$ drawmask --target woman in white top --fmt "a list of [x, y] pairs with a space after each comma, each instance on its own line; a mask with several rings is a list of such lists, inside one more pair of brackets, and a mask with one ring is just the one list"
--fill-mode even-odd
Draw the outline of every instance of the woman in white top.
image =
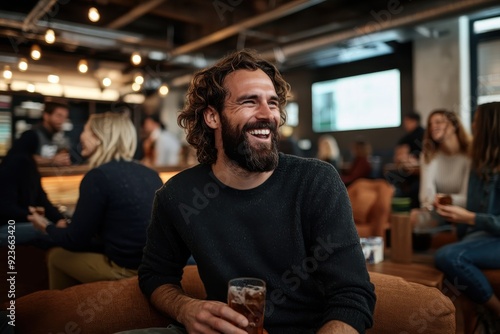
[[453, 112], [439, 109], [432, 112], [428, 117], [426, 130], [423, 139], [423, 149], [420, 158], [420, 184], [419, 195], [420, 205], [422, 208], [431, 209], [437, 193], [442, 193], [451, 195], [453, 204], [461, 207], [465, 206], [466, 199], [470, 160], [467, 155], [470, 147], [471, 139], [465, 130], [457, 115]]

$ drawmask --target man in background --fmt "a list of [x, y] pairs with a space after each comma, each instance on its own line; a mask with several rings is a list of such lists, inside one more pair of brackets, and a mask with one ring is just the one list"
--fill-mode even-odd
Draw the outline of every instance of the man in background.
[[418, 160], [422, 149], [422, 142], [424, 131], [424, 129], [421, 125], [421, 118], [419, 114], [415, 112], [410, 112], [404, 116], [402, 125], [406, 133], [397, 143], [395, 150], [394, 161], [397, 164], [418, 164]]
[[172, 133], [168, 132], [165, 126], [161, 121], [158, 114], [147, 115], [143, 120], [143, 129], [147, 137], [146, 138], [143, 143], [144, 157], [142, 161], [149, 166], [175, 166], [179, 164], [179, 159], [181, 144], [179, 140]]
[[44, 109], [42, 116], [42, 122], [31, 129], [24, 132], [18, 140], [13, 144], [19, 149], [27, 148], [32, 147], [33, 143], [36, 143], [36, 151], [34, 158], [38, 166], [67, 166], [71, 165], [71, 161], [69, 152], [70, 146], [69, 139], [64, 135], [63, 128], [63, 124], [67, 121], [69, 113], [69, 109], [66, 104], [58, 102], [45, 102]]
[[416, 169], [419, 165], [419, 159], [423, 144], [424, 129], [421, 125], [421, 118], [419, 114], [415, 112], [410, 112], [403, 117], [403, 127], [406, 133], [397, 143], [394, 153], [394, 162], [398, 168], [399, 175], [394, 175], [390, 177], [394, 179], [396, 189], [395, 196], [400, 197], [409, 197], [411, 200], [410, 208], [416, 208], [420, 207], [418, 196], [420, 179]]

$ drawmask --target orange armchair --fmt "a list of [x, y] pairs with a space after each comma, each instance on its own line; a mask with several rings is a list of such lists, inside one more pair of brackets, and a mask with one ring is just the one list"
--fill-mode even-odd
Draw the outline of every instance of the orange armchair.
[[389, 222], [391, 210], [391, 202], [394, 192], [394, 188], [386, 180], [380, 179], [367, 179], [363, 178], [357, 180], [347, 187], [347, 191], [351, 202], [354, 220], [358, 233], [360, 237], [379, 236], [385, 237], [385, 231], [389, 226]]

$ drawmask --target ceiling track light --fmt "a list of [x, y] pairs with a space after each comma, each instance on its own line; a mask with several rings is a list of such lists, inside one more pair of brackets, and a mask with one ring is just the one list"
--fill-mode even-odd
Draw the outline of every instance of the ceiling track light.
[[21, 72], [25, 72], [28, 68], [28, 62], [26, 58], [20, 58], [20, 59], [18, 63], [18, 68]]
[[132, 64], [137, 66], [142, 62], [142, 58], [139, 52], [133, 52], [131, 56], [131, 62]]
[[88, 17], [91, 22], [98, 22], [100, 19], [100, 14], [96, 7], [91, 7], [88, 12]]
[[45, 36], [45, 40], [47, 44], [53, 44], [55, 42], [56, 38], [54, 30], [49, 28], [50, 29], [47, 29]]
[[78, 71], [81, 73], [87, 73], [88, 69], [88, 63], [86, 59], [81, 59], [78, 64]]
[[34, 60], [38, 60], [40, 59], [42, 54], [41, 55], [41, 50], [39, 46], [37, 44], [33, 44], [31, 48], [31, 50], [30, 54], [32, 59]]

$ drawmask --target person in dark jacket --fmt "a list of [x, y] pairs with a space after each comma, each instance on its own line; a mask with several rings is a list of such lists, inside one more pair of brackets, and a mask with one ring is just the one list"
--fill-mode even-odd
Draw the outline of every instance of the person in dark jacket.
[[70, 224], [65, 228], [59, 228], [51, 224], [32, 207], [29, 219], [36, 228], [48, 234], [53, 242], [60, 247], [52, 249], [48, 257], [49, 285], [51, 289], [60, 289], [76, 284], [104, 280], [113, 280], [136, 275], [142, 256], [142, 251], [146, 241], [146, 231], [149, 224], [154, 194], [162, 185], [162, 181], [157, 172], [137, 162], [132, 160], [137, 144], [136, 131], [128, 115], [115, 113], [93, 114], [86, 124], [80, 138], [83, 157], [89, 157], [89, 163], [92, 168], [84, 177], [80, 185], [80, 195]]
[[49, 221], [61, 226], [66, 225], [66, 220], [54, 205], [49, 201], [41, 183], [41, 177], [34, 156], [37, 147], [36, 142], [29, 142], [23, 143], [16, 141], [0, 165], [0, 246], [4, 246], [8, 244], [9, 239], [17, 245], [28, 244], [34, 244], [48, 246], [45, 242], [47, 239], [44, 234], [34, 228], [27, 218], [30, 213], [29, 207], [35, 207], [39, 212], [44, 214], [45, 218]]

